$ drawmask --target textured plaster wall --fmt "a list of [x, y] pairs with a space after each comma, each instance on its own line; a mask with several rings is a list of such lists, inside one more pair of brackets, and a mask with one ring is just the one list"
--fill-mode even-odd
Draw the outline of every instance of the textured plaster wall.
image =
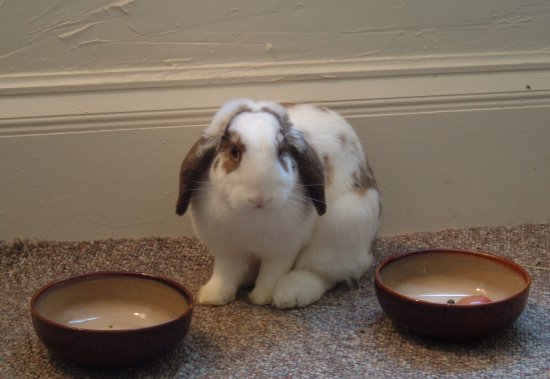
[[304, 61], [403, 58], [422, 59], [427, 56], [548, 53], [550, 44], [550, 2], [543, 0], [390, 0], [386, 1], [276, 0], [268, 1], [238, 0], [222, 1], [204, 0], [0, 0], [0, 75], [25, 75], [30, 73], [183, 67], [225, 64], [255, 64]]

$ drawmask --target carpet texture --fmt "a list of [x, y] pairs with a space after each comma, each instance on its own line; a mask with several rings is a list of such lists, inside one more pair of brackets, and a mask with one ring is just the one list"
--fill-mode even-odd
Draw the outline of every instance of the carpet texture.
[[550, 225], [525, 225], [510, 228], [477, 228], [379, 238], [375, 246], [376, 261], [407, 250], [434, 247], [463, 248], [496, 253], [522, 264], [532, 275], [533, 283], [527, 308], [514, 325], [498, 335], [473, 343], [444, 343], [425, 340], [396, 329], [381, 311], [374, 294], [371, 269], [359, 282], [356, 288], [339, 286], [325, 295], [321, 301], [307, 308], [283, 311], [249, 304], [243, 291], [235, 303], [220, 307], [197, 306], [189, 334], [173, 353], [151, 364], [125, 370], [105, 371], [83, 368], [63, 361], [49, 353], [34, 334], [27, 305], [34, 292], [49, 281], [91, 271], [108, 270], [140, 271], [167, 276], [186, 285], [194, 292], [207, 281], [211, 270], [212, 261], [206, 249], [196, 240], [160, 238], [82, 242], [18, 241], [0, 242], [1, 291], [0, 302], [0, 378], [297, 378], [550, 378]]

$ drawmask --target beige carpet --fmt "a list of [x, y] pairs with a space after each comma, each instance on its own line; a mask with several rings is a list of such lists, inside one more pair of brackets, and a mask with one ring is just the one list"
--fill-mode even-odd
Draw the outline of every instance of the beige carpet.
[[316, 304], [304, 309], [284, 311], [250, 305], [243, 294], [231, 305], [220, 307], [197, 306], [190, 333], [181, 345], [170, 355], [154, 363], [141, 367], [116, 371], [101, 371], [82, 368], [65, 362], [49, 354], [35, 335], [30, 320], [28, 304], [33, 293], [46, 282], [75, 274], [101, 270], [140, 271], [164, 275], [184, 283], [194, 291], [208, 279], [212, 262], [206, 249], [194, 240], [160, 238], [82, 242], [17, 241], [0, 243], [1, 290], [0, 303], [0, 378], [289, 378], [542, 378], [549, 379], [550, 370], [550, 225], [526, 225], [510, 228], [481, 228], [406, 235], [382, 238], [377, 241], [375, 251], [377, 262], [387, 256], [413, 249], [432, 247], [467, 248], [497, 253], [524, 265], [531, 274], [534, 280], [527, 309], [514, 325], [500, 334], [475, 343], [450, 344], [425, 340], [396, 329], [382, 312], [375, 298], [372, 281], [372, 270], [360, 281], [357, 288], [337, 287]]

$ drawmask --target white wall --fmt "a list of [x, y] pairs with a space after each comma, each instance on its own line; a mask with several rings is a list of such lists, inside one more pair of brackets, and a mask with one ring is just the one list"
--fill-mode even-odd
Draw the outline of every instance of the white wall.
[[228, 98], [246, 96], [286, 101], [317, 102], [343, 113], [359, 132], [375, 168], [385, 198], [383, 234], [483, 225], [500, 225], [550, 221], [550, 204], [547, 200], [550, 177], [550, 4], [546, 1], [346, 1], [270, 1], [92, 0], [0, 0], [0, 225], [0, 238], [26, 237], [76, 239], [190, 234], [189, 222], [174, 215], [178, 168], [183, 155], [217, 107]]
[[216, 65], [330, 60], [415, 58], [421, 60], [426, 57], [437, 56], [504, 54], [542, 54], [548, 52], [550, 29], [550, 3], [543, 0], [465, 0], [461, 1], [449, 0], [334, 1], [328, 0], [272, 1], [109, 0], [5, 0], [0, 3], [0, 21], [3, 36], [0, 40], [0, 74], [15, 74], [99, 70], [194, 67], [204, 65]]

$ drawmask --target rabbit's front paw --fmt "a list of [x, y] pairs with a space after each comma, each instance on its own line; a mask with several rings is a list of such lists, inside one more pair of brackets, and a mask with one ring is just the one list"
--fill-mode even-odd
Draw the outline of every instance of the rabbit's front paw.
[[272, 289], [265, 288], [259, 287], [255, 287], [249, 294], [248, 296], [250, 301], [255, 304], [258, 305], [264, 305], [271, 304], [272, 300]]
[[280, 279], [274, 291], [273, 298], [273, 305], [278, 308], [285, 309], [297, 307], [304, 307], [313, 303], [320, 299], [325, 291], [325, 284], [321, 278], [311, 272], [305, 271], [293, 271]]
[[200, 304], [213, 305], [223, 305], [228, 303], [234, 300], [236, 296], [236, 291], [227, 288], [227, 286], [223, 286], [211, 281], [210, 281], [200, 289], [198, 293], [197, 299]]

